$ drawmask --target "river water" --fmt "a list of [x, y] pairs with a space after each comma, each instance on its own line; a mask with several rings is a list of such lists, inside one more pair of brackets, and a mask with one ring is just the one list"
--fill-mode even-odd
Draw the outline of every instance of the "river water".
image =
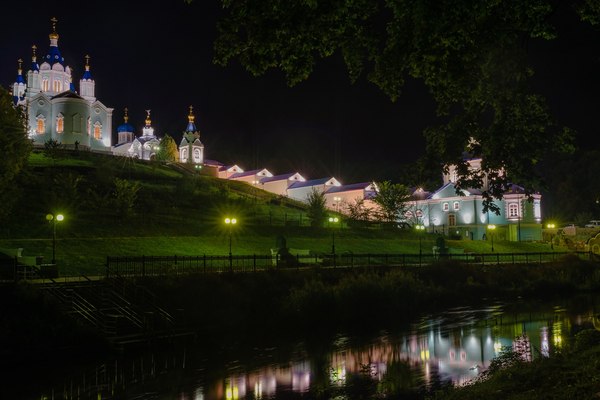
[[157, 350], [147, 350], [114, 358], [66, 373], [30, 398], [45, 399], [178, 399], [182, 400], [221, 399], [303, 399], [330, 398], [348, 399], [407, 395], [402, 398], [419, 398], [426, 390], [449, 384], [461, 385], [478, 376], [503, 349], [512, 348], [528, 360], [549, 356], [569, 345], [575, 333], [586, 328], [600, 327], [598, 319], [600, 298], [581, 297], [567, 300], [536, 304], [517, 302], [511, 304], [491, 302], [483, 307], [460, 307], [422, 317], [401, 329], [362, 337], [340, 334], [323, 341], [278, 342], [271, 345], [236, 350], [235, 346], [223, 345], [221, 349], [209, 349], [201, 345], [172, 344]]

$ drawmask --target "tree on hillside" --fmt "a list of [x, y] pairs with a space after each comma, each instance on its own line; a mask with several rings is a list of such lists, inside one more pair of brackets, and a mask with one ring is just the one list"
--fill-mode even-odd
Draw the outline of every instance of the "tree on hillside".
[[324, 194], [320, 191], [314, 188], [307, 197], [307, 201], [308, 207], [307, 212], [307, 216], [310, 221], [312, 227], [322, 227], [327, 215], [325, 206], [326, 200]]
[[[236, 59], [254, 76], [264, 75], [270, 68], [282, 70], [291, 86], [309, 78], [318, 60], [338, 54], [343, 57], [351, 82], [363, 76], [375, 84], [393, 100], [399, 97], [407, 79], [417, 79], [425, 84], [436, 102], [440, 123], [425, 130], [428, 154], [445, 165], [457, 165], [459, 176], [457, 189], [482, 186], [483, 176], [488, 175], [490, 188], [483, 192], [485, 207], [497, 212], [492, 198], [501, 198], [507, 182], [517, 182], [529, 192], [539, 189], [542, 180], [534, 168], [547, 154], [572, 151], [572, 133], [557, 124], [550, 115], [544, 98], [531, 90], [530, 81], [533, 72], [527, 52], [531, 42], [554, 39], [556, 35], [550, 17], [570, 18], [574, 9], [585, 23], [600, 24], [600, 7], [597, 0], [558, 1], [548, 0], [484, 0], [480, 1], [454, 0], [423, 1], [353, 0], [337, 1], [223, 0], [224, 16], [218, 25], [219, 35], [215, 43], [215, 62], [223, 66]], [[481, 157], [483, 161], [481, 173], [470, 172], [462, 155], [467, 150], [470, 157]]]
[[56, 161], [59, 157], [63, 146], [60, 142], [54, 139], [48, 139], [44, 144], [44, 149], [43, 151], [44, 155], [52, 160], [52, 164], [53, 168], [56, 164]]
[[136, 181], [132, 181], [124, 179], [115, 178], [114, 183], [115, 187], [113, 193], [113, 203], [118, 214], [124, 217], [130, 216], [133, 212], [137, 199], [137, 195], [140, 188], [140, 183]]
[[157, 160], [162, 161], [169, 161], [173, 162], [178, 160], [178, 149], [177, 145], [174, 140], [171, 136], [167, 134], [161, 140], [159, 149], [156, 155]]
[[0, 86], [0, 149], [2, 149], [2, 156], [0, 159], [0, 205], [0, 221], [10, 214], [12, 205], [16, 199], [14, 195], [13, 186], [17, 177], [25, 166], [31, 149], [31, 143], [26, 134], [26, 130], [24, 124], [24, 118], [21, 108], [15, 108], [10, 94]]
[[377, 193], [373, 199], [373, 200], [379, 207], [375, 214], [380, 221], [391, 223], [398, 221], [405, 212], [410, 195], [409, 190], [404, 185], [391, 183], [390, 181], [385, 181], [376, 184], [378, 189]]
[[365, 225], [371, 218], [373, 213], [371, 209], [365, 206], [365, 199], [358, 198], [353, 201], [346, 204], [344, 208], [347, 216], [349, 220], [349, 224], [358, 226]]

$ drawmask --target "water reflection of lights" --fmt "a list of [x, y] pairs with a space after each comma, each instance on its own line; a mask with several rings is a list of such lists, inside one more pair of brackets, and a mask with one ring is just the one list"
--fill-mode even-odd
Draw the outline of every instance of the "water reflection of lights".
[[[564, 313], [554, 313], [551, 318], [546, 316], [534, 321], [529, 313], [526, 317], [516, 313], [513, 319], [505, 315], [504, 320], [509, 322], [503, 324], [500, 310], [493, 309], [485, 315], [495, 312], [493, 318], [484, 319], [485, 326], [473, 324], [472, 311], [453, 310], [451, 314], [423, 320], [411, 331], [403, 335], [385, 336], [374, 342], [353, 348], [349, 340], [334, 343], [339, 350], [331, 352], [325, 369], [314, 370], [314, 363], [307, 357], [281, 365], [269, 365], [241, 375], [234, 374], [208, 383], [199, 378], [203, 385], [196, 386], [181, 398], [197, 400], [231, 400], [251, 397], [259, 400], [273, 397], [280, 392], [309, 393], [315, 382], [328, 382], [336, 386], [343, 386], [357, 374], [369, 374], [372, 379], [379, 382], [386, 380], [386, 374], [392, 373], [397, 374], [398, 368], [389, 368], [397, 364], [408, 366], [412, 372], [418, 374], [426, 385], [439, 381], [452, 382], [458, 385], [466, 383], [488, 367], [491, 360], [512, 344], [525, 350], [526, 359], [531, 359], [539, 354], [547, 356], [564, 345], [570, 336], [571, 322]], [[149, 363], [136, 360], [134, 367], [116, 364], [106, 376], [115, 377], [106, 388], [125, 388], [126, 384], [159, 375], [164, 372], [161, 366], [168, 364], [153, 361]], [[541, 353], [531, 352], [534, 348], [539, 348]]]
[[331, 369], [330, 380], [332, 384], [334, 384], [340, 386], [344, 385], [346, 381], [346, 370], [345, 365], [339, 365]]
[[553, 342], [554, 346], [558, 349], [562, 348], [563, 343], [562, 332], [562, 321], [558, 320], [553, 323], [552, 328]]
[[254, 386], [254, 397], [257, 399], [261, 399], [262, 397], [262, 382], [256, 382]]
[[543, 326], [540, 330], [540, 342], [541, 340], [540, 351], [541, 355], [545, 357], [548, 357], [550, 353], [549, 338], [548, 328]]
[[245, 379], [243, 376], [238, 378], [230, 378], [227, 382], [225, 392], [225, 396], [226, 400], [234, 400], [244, 398], [246, 394], [246, 390]]
[[502, 350], [502, 345], [498, 338], [494, 343], [494, 352], [496, 356], [499, 355]]

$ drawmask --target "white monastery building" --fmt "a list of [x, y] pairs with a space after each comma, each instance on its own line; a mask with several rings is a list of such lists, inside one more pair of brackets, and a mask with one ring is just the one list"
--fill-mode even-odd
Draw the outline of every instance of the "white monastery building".
[[[124, 110], [123, 123], [117, 127], [117, 144], [112, 147], [112, 108], [108, 108], [95, 97], [95, 82], [92, 76], [89, 56], [85, 56], [84, 72], [79, 81], [79, 93], [75, 88], [71, 69], [62, 56], [58, 46], [59, 35], [56, 29], [57, 20], [53, 17], [48, 52], [38, 62], [37, 47], [33, 45], [30, 68], [24, 76], [22, 59], [18, 60], [17, 78], [11, 87], [15, 106], [22, 107], [26, 113], [27, 133], [35, 146], [42, 146], [50, 140], [54, 140], [67, 148], [102, 152], [145, 160], [154, 159], [162, 141], [155, 133], [150, 116], [150, 110], [146, 110], [145, 124], [141, 136], [136, 137], [134, 128], [129, 122], [128, 109]], [[494, 201], [501, 211], [499, 215], [483, 211], [483, 198], [481, 189], [456, 190], [457, 171], [455, 166], [449, 166], [443, 177], [443, 186], [431, 193], [417, 188], [413, 193], [403, 220], [410, 224], [422, 224], [428, 231], [450, 233], [472, 239], [486, 238], [488, 227], [498, 225], [497, 233], [510, 240], [541, 240], [541, 194], [528, 195], [521, 186], [511, 184], [506, 190], [503, 199]], [[345, 214], [349, 206], [363, 200], [363, 207], [373, 209], [377, 207], [373, 201], [378, 189], [372, 182], [343, 185], [334, 177], [308, 180], [298, 172], [275, 175], [265, 168], [246, 171], [236, 164], [226, 165], [218, 161], [205, 159], [205, 149], [196, 126], [192, 106], [190, 106], [185, 130], [178, 149], [180, 163], [193, 164], [198, 168], [207, 167], [210, 175], [223, 179], [241, 181], [277, 195], [305, 202], [313, 190], [324, 194], [327, 208]], [[481, 158], [466, 159], [471, 171], [481, 170]], [[488, 184], [486, 176], [483, 183], [484, 190]]]
[[59, 35], [56, 30], [57, 19], [52, 18], [52, 31], [49, 35], [50, 43], [48, 53], [38, 62], [36, 53], [37, 47], [32, 45], [32, 59], [26, 78], [23, 75], [22, 60], [19, 60], [17, 78], [11, 87], [15, 105], [24, 107], [27, 113], [27, 131], [35, 146], [43, 146], [48, 140], [55, 140], [67, 147], [85, 149], [102, 152], [110, 152], [112, 132], [112, 110], [95, 98], [95, 82], [92, 76], [89, 63], [90, 57], [85, 55], [85, 71], [79, 82], [79, 94], [75, 91], [70, 68], [62, 56], [58, 46]]

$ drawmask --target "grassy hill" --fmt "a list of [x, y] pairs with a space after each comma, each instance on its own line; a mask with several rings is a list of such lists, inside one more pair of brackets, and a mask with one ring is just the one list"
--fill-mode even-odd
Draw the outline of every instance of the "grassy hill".
[[[288, 247], [323, 252], [331, 251], [331, 230], [327, 227], [317, 230], [310, 228], [304, 204], [262, 191], [245, 183], [221, 180], [210, 176], [204, 171], [187, 170], [178, 165], [169, 165], [82, 152], [59, 153], [52, 159], [37, 151], [30, 156], [28, 169], [20, 178], [19, 204], [7, 224], [0, 228], [0, 248], [23, 247], [23, 255], [42, 255], [47, 262], [52, 258], [52, 224], [45, 219], [47, 213], [63, 213], [66, 219], [57, 225], [57, 243], [56, 258], [62, 274], [92, 273], [101, 271], [107, 255], [223, 255], [228, 253], [229, 232], [222, 220], [227, 216], [235, 216], [239, 222], [232, 231], [233, 254], [269, 254], [279, 235], [286, 236]], [[419, 253], [419, 239], [414, 232], [400, 230], [392, 231], [374, 228], [353, 230], [343, 226], [336, 229], [336, 250], [340, 252], [351, 251], [355, 253]], [[495, 244], [496, 251], [548, 251], [548, 244], [499, 242]], [[448, 241], [448, 245], [472, 252], [489, 252], [489, 243], [477, 241]], [[119, 192], [115, 184], [120, 179], [126, 185], [140, 185], [132, 208], [128, 209], [127, 190]], [[429, 252], [435, 241], [435, 236], [422, 235], [423, 250]]]

